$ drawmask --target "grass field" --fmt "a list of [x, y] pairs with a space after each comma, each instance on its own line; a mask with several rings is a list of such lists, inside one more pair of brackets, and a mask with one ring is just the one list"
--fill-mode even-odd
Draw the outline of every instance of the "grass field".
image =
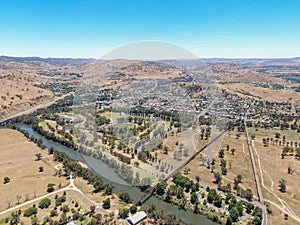
[[258, 87], [253, 85], [240, 83], [236, 83], [238, 84], [220, 85], [220, 87], [226, 90], [231, 93], [235, 93], [243, 97], [255, 97], [261, 99], [272, 101], [280, 102], [287, 101], [291, 98], [295, 101], [299, 101], [300, 99], [300, 93], [295, 92], [291, 90], [274, 90], [267, 88]]
[[[54, 176], [55, 171], [52, 165], [48, 163], [46, 151], [42, 151], [35, 145], [27, 141], [25, 137], [20, 133], [16, 131], [7, 129], [0, 129], [0, 177], [1, 181], [0, 186], [0, 191], [1, 195], [0, 202], [0, 210], [6, 209], [10, 206], [13, 206], [17, 204], [17, 196], [19, 196], [19, 203], [21, 203], [47, 193], [47, 184], [52, 183], [56, 184], [56, 188], [60, 183], [62, 187], [67, 185], [68, 182], [65, 178]], [[37, 162], [35, 154], [38, 153], [42, 153], [43, 159]], [[5, 184], [3, 182], [4, 177], [10, 177], [10, 182]], [[43, 167], [44, 171], [39, 173], [39, 167]]]
[[[254, 176], [252, 171], [252, 167], [249, 154], [248, 148], [245, 140], [241, 139], [236, 139], [236, 132], [227, 132], [224, 136], [222, 141], [221, 148], [225, 150], [225, 154], [224, 158], [226, 161], [227, 175], [222, 175], [222, 185], [227, 185], [225, 184], [230, 183], [233, 188], [233, 182], [235, 177], [239, 174], [243, 176], [242, 183], [239, 185], [244, 188], [250, 188], [255, 196], [257, 196], [257, 193], [254, 180]], [[215, 180], [213, 172], [212, 174], [210, 169], [206, 168], [206, 166], [202, 166], [202, 160], [203, 154], [199, 154], [187, 167], [192, 171], [188, 176], [195, 179], [196, 175], [200, 177], [202, 182], [206, 183], [213, 187], [217, 188], [217, 185], [212, 182]], [[221, 172], [220, 159], [217, 154], [215, 158], [216, 159], [215, 166], [215, 171], [222, 173]], [[236, 149], [233, 156], [230, 149]], [[226, 145], [229, 145], [229, 151], [226, 151]]]

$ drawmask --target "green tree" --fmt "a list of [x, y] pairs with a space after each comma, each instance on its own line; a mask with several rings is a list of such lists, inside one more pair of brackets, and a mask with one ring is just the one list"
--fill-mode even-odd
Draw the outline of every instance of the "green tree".
[[220, 173], [219, 172], [215, 172], [214, 175], [215, 179], [215, 183], [218, 184], [220, 184], [222, 180], [222, 177]]
[[121, 191], [119, 195], [119, 197], [123, 202], [128, 203], [131, 201], [129, 193], [125, 192], [126, 191]]
[[279, 182], [279, 190], [282, 192], [286, 192], [286, 181], [283, 179], [282, 178]]
[[38, 161], [42, 159], [42, 154], [41, 153], [38, 153], [34, 155], [36, 156]]
[[137, 207], [134, 205], [132, 205], [129, 209], [131, 214], [135, 214], [137, 211]]
[[226, 224], [227, 225], [232, 225], [233, 221], [231, 217], [229, 217], [231, 216], [227, 217]]
[[194, 205], [199, 203], [198, 197], [196, 193], [197, 192], [192, 192], [191, 197], [191, 203], [194, 204]]
[[25, 210], [23, 214], [24, 217], [31, 217], [33, 215], [37, 214], [37, 208], [33, 206], [34, 207], [31, 207]]
[[121, 210], [120, 208], [119, 214], [120, 218], [124, 219], [128, 217], [129, 211], [129, 209], [127, 208], [122, 208]]
[[224, 149], [221, 149], [219, 152], [218, 156], [220, 157], [218, 158], [224, 158], [225, 154]]
[[8, 177], [4, 177], [4, 182], [3, 183], [5, 184], [10, 182], [10, 178]]
[[156, 193], [159, 195], [164, 195], [165, 194], [165, 190], [167, 186], [168, 185], [164, 182], [162, 183], [158, 183], [156, 189]]
[[43, 209], [48, 208], [51, 204], [51, 200], [48, 198], [44, 198], [46, 199], [42, 199], [39, 203], [39, 208]]
[[108, 198], [103, 201], [103, 205], [102, 205], [104, 209], [109, 209], [110, 207], [110, 199]]
[[233, 222], [237, 222], [238, 220], [238, 210], [234, 207], [230, 209], [229, 212], [231, 218]]

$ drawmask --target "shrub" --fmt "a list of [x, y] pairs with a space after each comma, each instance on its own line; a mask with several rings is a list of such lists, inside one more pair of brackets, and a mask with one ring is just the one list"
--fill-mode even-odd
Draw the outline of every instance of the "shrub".
[[44, 209], [44, 208], [48, 208], [51, 204], [51, 200], [48, 198], [46, 198], [42, 200], [39, 202], [39, 208]]
[[23, 217], [29, 217], [33, 215], [37, 214], [37, 208], [35, 207], [31, 207], [25, 210], [23, 215], [25, 216]]

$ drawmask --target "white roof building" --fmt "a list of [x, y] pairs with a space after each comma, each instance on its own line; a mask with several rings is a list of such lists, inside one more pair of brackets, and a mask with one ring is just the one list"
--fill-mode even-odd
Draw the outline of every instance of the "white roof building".
[[127, 220], [130, 224], [135, 225], [142, 221], [143, 220], [147, 217], [146, 213], [144, 211], [140, 211], [138, 212], [132, 216], [127, 218]]
[[68, 223], [66, 224], [68, 225], [77, 225], [76, 221], [72, 221]]

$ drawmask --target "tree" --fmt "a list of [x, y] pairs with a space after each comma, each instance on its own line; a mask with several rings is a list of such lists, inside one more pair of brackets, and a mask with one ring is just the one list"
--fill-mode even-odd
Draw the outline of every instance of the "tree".
[[237, 149], [232, 148], [231, 150], [231, 154], [234, 155], [236, 150]]
[[159, 195], [163, 195], [165, 192], [165, 188], [166, 190], [167, 185], [164, 181], [163, 183], [158, 183], [156, 189], [156, 193]]
[[113, 186], [112, 184], [108, 183], [105, 185], [104, 192], [104, 194], [107, 195], [111, 195], [112, 194]]
[[207, 201], [210, 203], [214, 203], [212, 202], [216, 199], [217, 193], [215, 189], [210, 189], [207, 196]]
[[168, 154], [169, 148], [166, 146], [164, 146], [164, 154]]
[[39, 208], [43, 209], [48, 208], [51, 204], [51, 200], [48, 198], [44, 198], [46, 199], [42, 199], [39, 203]]
[[279, 190], [284, 193], [285, 191], [286, 193], [286, 181], [283, 179], [282, 178], [279, 182]]
[[18, 211], [12, 212], [11, 215], [11, 219], [10, 224], [12, 225], [16, 225], [20, 223], [20, 218], [21, 212], [20, 210]]
[[122, 208], [121, 210], [120, 208], [119, 214], [120, 218], [124, 219], [128, 217], [129, 211], [129, 209], [127, 208]]
[[36, 216], [35, 216], [31, 218], [31, 225], [38, 225], [38, 220]]
[[119, 197], [123, 202], [128, 203], [131, 201], [129, 193], [125, 192], [126, 191], [121, 191], [119, 195]]
[[191, 197], [191, 203], [194, 204], [194, 205], [199, 203], [198, 197], [196, 193], [197, 192], [192, 192]]
[[110, 207], [110, 198], [107, 198], [107, 199], [103, 201], [103, 203], [102, 207], [105, 209], [109, 209]]
[[232, 187], [236, 190], [238, 186], [242, 181], [242, 177], [239, 173], [235, 179], [234, 177], [234, 187]]
[[238, 220], [238, 209], [237, 211], [236, 207], [232, 207], [229, 211], [230, 216], [233, 222], [237, 222]]
[[43, 172], [44, 171], [44, 167], [42, 166], [39, 167], [39, 172]]
[[227, 175], [227, 168], [225, 167], [221, 167], [222, 176], [223, 175]]
[[37, 208], [35, 207], [31, 207], [27, 209], [24, 211], [24, 212], [23, 216], [26, 217], [31, 217], [33, 215], [37, 214]]
[[245, 192], [245, 197], [248, 201], [252, 201], [253, 195], [252, 190], [248, 188], [247, 188]]
[[227, 225], [232, 225], [233, 222], [231, 217], [229, 217], [231, 216], [227, 217], [226, 224]]
[[220, 173], [219, 172], [215, 172], [214, 175], [215, 179], [215, 183], [218, 184], [220, 184], [222, 180], [222, 177]]
[[288, 174], [293, 175], [293, 172], [294, 174], [295, 169], [291, 169], [293, 168], [289, 166], [288, 169]]
[[129, 209], [131, 214], [135, 214], [137, 211], [137, 207], [134, 205], [132, 205]]
[[54, 147], [50, 147], [48, 150], [48, 154], [51, 155], [54, 153]]
[[50, 217], [54, 217], [58, 215], [57, 210], [54, 210], [54, 209], [50, 211]]
[[9, 183], [10, 182], [10, 178], [8, 177], [4, 177], [4, 184]]
[[37, 161], [38, 161], [42, 159], [42, 154], [40, 153], [35, 154], [36, 158], [37, 156]]
[[218, 158], [224, 158], [225, 152], [224, 154], [224, 149], [221, 149], [219, 152], [218, 156], [220, 157]]

